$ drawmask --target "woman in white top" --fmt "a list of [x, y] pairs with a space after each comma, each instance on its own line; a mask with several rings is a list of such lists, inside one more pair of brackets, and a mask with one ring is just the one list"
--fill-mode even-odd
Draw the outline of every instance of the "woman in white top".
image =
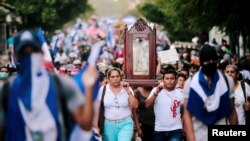
[[[104, 105], [104, 115], [105, 119], [104, 122], [103, 137], [104, 141], [131, 141], [133, 135], [133, 131], [134, 123], [132, 119], [132, 113], [131, 109], [133, 108], [137, 108], [138, 106], [138, 102], [136, 98], [135, 99], [134, 94], [132, 90], [129, 86], [129, 83], [125, 82], [121, 82], [122, 78], [121, 71], [117, 68], [112, 68], [108, 70], [107, 74], [107, 78], [109, 83], [106, 86], [105, 94], [103, 99]], [[99, 91], [98, 98], [98, 100], [101, 104], [102, 94], [105, 86], [102, 86]]]
[[[241, 125], [245, 125], [246, 123], [244, 110], [248, 110], [250, 109], [250, 105], [249, 101], [245, 102], [245, 99], [242, 87], [241, 84], [243, 84], [239, 81], [237, 79], [239, 75], [239, 72], [237, 66], [233, 65], [227, 65], [225, 72], [227, 74], [233, 78], [234, 79], [234, 83], [235, 99], [235, 106], [238, 118], [238, 124]], [[250, 89], [249, 85], [245, 82], [244, 83], [245, 87], [246, 97], [250, 97]]]

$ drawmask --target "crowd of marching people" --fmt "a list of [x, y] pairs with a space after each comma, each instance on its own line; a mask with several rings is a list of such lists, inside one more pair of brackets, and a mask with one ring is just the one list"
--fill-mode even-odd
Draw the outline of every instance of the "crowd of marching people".
[[[75, 24], [63, 30], [57, 30], [52, 38], [48, 38], [41, 28], [35, 30], [27, 29], [17, 32], [9, 46], [12, 46], [14, 56], [8, 65], [0, 65], [0, 84], [1, 88], [0, 95], [0, 140], [9, 141], [85, 141], [127, 141], [138, 140], [137, 136], [143, 141], [206, 141], [208, 135], [207, 131], [209, 125], [244, 125], [249, 124], [245, 115], [246, 111], [250, 111], [250, 101], [246, 98], [250, 96], [250, 88], [249, 84], [250, 76], [250, 66], [249, 58], [243, 57], [239, 60], [232, 54], [226, 40], [222, 41], [222, 45], [216, 44], [215, 40], [211, 43], [207, 43], [196, 49], [183, 49], [179, 54], [179, 60], [174, 64], [164, 64], [158, 57], [157, 77], [159, 84], [154, 87], [145, 86], [133, 87], [127, 82], [123, 81], [124, 75], [124, 46], [122, 41], [124, 22], [120, 19], [116, 23], [109, 21], [100, 23], [96, 17], [92, 16], [87, 23], [77, 19]], [[159, 34], [157, 41], [157, 51], [165, 50], [169, 48], [171, 44], [167, 38]]]

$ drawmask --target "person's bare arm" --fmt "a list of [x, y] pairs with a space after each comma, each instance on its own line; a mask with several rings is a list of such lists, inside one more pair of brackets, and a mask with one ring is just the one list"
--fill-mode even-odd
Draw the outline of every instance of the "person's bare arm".
[[143, 137], [144, 136], [141, 128], [140, 125], [138, 114], [138, 109], [134, 109], [132, 110], [133, 114], [133, 117], [135, 124], [137, 132], [139, 137]]
[[145, 107], [148, 108], [152, 106], [153, 106], [154, 103], [156, 98], [158, 95], [159, 94], [155, 92], [153, 96], [152, 96], [148, 99], [145, 101]]
[[95, 105], [94, 103], [94, 117], [93, 124], [94, 128], [97, 128], [98, 130], [98, 124], [99, 116], [99, 112], [101, 104], [100, 100], [99, 102], [98, 100]]
[[127, 93], [129, 98], [128, 97], [129, 105], [132, 109], [137, 109], [139, 104], [138, 100], [136, 98], [132, 93], [132, 91], [130, 87], [129, 88], [129, 83], [127, 82], [123, 82], [122, 85], [124, 89], [125, 89]]
[[130, 93], [128, 93], [129, 97], [129, 106], [133, 109], [134, 109], [138, 108], [138, 104], [139, 104], [137, 99]]
[[191, 114], [187, 109], [187, 100], [185, 97], [183, 106], [184, 110], [183, 117], [184, 130], [186, 137], [187, 141], [195, 141], [195, 139], [193, 127], [192, 118]]
[[160, 70], [161, 72], [161, 68], [162, 62], [161, 64], [161, 59], [159, 57], [157, 58], [158, 62], [156, 69], [156, 75], [160, 75], [161, 74]]
[[92, 128], [93, 117], [94, 113], [93, 108], [93, 96], [92, 98], [93, 92], [93, 87], [98, 76], [97, 70], [93, 67], [91, 65], [85, 73], [83, 77], [83, 81], [85, 89], [85, 104], [82, 106], [78, 108], [74, 111], [73, 112], [73, 117], [74, 117], [76, 121], [80, 126], [83, 130], [90, 131]]
[[158, 84], [157, 88], [153, 95], [146, 100], [145, 103], [145, 107], [148, 108], [152, 106], [153, 106], [154, 103], [156, 98], [161, 90], [163, 89], [163, 84], [161, 83], [159, 84]]

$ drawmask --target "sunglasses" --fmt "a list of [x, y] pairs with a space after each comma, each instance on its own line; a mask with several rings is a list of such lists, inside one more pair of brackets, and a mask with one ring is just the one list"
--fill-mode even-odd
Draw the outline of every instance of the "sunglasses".
[[114, 98], [115, 107], [119, 109], [120, 108], [117, 97]]

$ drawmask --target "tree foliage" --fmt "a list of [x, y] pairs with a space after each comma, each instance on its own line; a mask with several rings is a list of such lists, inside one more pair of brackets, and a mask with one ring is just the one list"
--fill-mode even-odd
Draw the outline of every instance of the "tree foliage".
[[[192, 33], [201, 32], [208, 32], [212, 27], [217, 26], [223, 31], [230, 36], [230, 40], [233, 47], [233, 52], [235, 52], [235, 47], [239, 46], [238, 43], [238, 39], [240, 35], [243, 35], [243, 38], [245, 46], [250, 43], [249, 41], [250, 29], [250, 22], [248, 14], [250, 10], [248, 7], [247, 1], [240, 0], [236, 1], [230, 0], [156, 0], [144, 4], [139, 7], [139, 9], [143, 15], [145, 15], [148, 19], [161, 24], [172, 34], [177, 31], [184, 35], [189, 32], [194, 32]], [[180, 37], [176, 37], [177, 40]]]
[[139, 10], [147, 19], [151, 21], [159, 24], [164, 26], [164, 28], [168, 31], [170, 39], [173, 40], [179, 40], [186, 41], [190, 41], [192, 37], [196, 34], [196, 31], [191, 28], [191, 26], [188, 26], [187, 19], [187, 18], [175, 11], [172, 7], [171, 3], [170, 3], [166, 0], [154, 0], [156, 1], [151, 1], [142, 5], [139, 6]]
[[50, 31], [60, 27], [67, 22], [68, 22], [73, 19], [87, 11], [91, 9], [91, 5], [88, 5], [87, 0], [8, 0], [8, 4], [9, 4], [15, 7], [15, 11], [14, 13], [16, 16], [20, 16], [22, 21], [21, 25], [19, 25], [19, 28], [25, 28], [23, 27], [33, 28], [38, 26], [42, 26], [43, 28], [44, 29]]

